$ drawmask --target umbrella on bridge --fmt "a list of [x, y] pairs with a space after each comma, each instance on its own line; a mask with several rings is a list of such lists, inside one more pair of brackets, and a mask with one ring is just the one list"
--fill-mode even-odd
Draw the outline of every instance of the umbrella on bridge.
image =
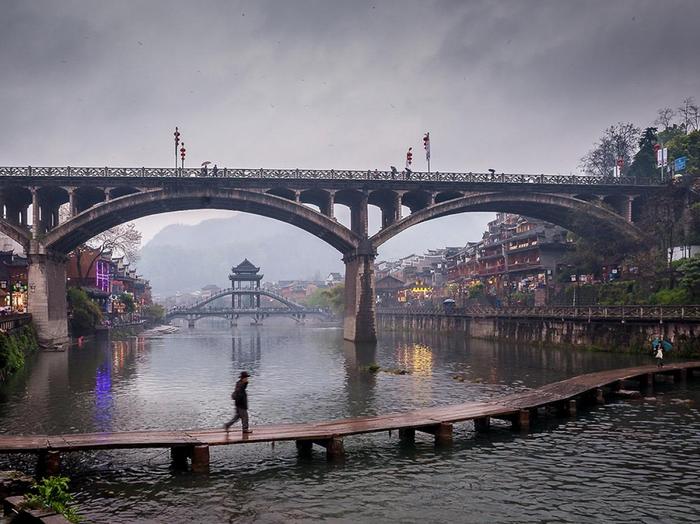
[[202, 162], [201, 166], [204, 167], [205, 167], [211, 164], [213, 162], [209, 161], [206, 161]]

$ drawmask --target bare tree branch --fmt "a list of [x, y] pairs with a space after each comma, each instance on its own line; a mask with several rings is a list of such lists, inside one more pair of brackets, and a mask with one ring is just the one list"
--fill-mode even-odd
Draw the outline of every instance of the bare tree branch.
[[[135, 261], [138, 257], [138, 252], [141, 241], [141, 233], [135, 229], [134, 224], [122, 224], [97, 235], [86, 243], [79, 246], [73, 251], [75, 253], [78, 273], [81, 284], [86, 274], [89, 274], [97, 259], [105, 253], [109, 252], [118, 256], [122, 256], [130, 262]], [[84, 256], [89, 256], [90, 260], [84, 275], [82, 265], [82, 261]]]
[[656, 119], [653, 124], [663, 128], [664, 131], [672, 126], [675, 115], [675, 111], [670, 107], [666, 107], [658, 110]]
[[593, 149], [586, 154], [581, 160], [581, 165], [585, 173], [601, 176], [608, 176], [612, 174], [618, 159], [622, 159], [625, 166], [630, 166], [634, 154], [638, 146], [641, 130], [632, 124], [620, 122], [607, 128]]

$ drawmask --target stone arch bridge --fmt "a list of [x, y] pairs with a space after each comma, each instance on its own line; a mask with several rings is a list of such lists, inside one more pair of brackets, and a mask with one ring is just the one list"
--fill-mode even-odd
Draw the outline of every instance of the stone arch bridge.
[[[375, 341], [374, 282], [373, 263], [377, 247], [409, 227], [446, 215], [475, 211], [512, 212], [546, 220], [583, 235], [604, 231], [638, 244], [645, 236], [634, 224], [644, 203], [665, 187], [627, 177], [477, 173], [441, 173], [329, 170], [222, 169], [217, 170], [150, 168], [0, 167], [1, 232], [24, 246], [29, 258], [29, 306], [43, 343], [52, 344], [67, 339], [65, 284], [65, 256], [74, 248], [107, 229], [133, 219], [164, 212], [208, 208], [236, 210], [274, 218], [308, 231], [337, 249], [346, 265], [344, 335], [347, 340]], [[371, 237], [367, 232], [368, 205], [381, 209], [381, 229]], [[348, 206], [351, 218], [348, 228], [334, 218], [334, 205]]]
[[[289, 317], [300, 323], [304, 321], [307, 316], [315, 315], [325, 317], [330, 315], [318, 308], [309, 308], [289, 300], [282, 296], [267, 290], [259, 289], [239, 289], [227, 288], [213, 295], [188, 306], [182, 307], [178, 306], [170, 309], [166, 313], [165, 320], [171, 320], [177, 318], [187, 319], [189, 327], [193, 327], [197, 320], [207, 317], [216, 317], [230, 320], [231, 324], [235, 325], [239, 317], [244, 316], [250, 317], [255, 325], [261, 324], [264, 319], [273, 316]], [[248, 296], [255, 297], [264, 296], [272, 299], [280, 303], [282, 307], [252, 307], [246, 308], [232, 307], [207, 307], [210, 303], [227, 296]]]

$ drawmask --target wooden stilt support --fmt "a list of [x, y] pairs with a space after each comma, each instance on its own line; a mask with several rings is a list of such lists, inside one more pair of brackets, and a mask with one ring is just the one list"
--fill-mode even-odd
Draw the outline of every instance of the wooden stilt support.
[[676, 382], [682, 385], [685, 385], [687, 381], [687, 370], [685, 369], [679, 369], [674, 372]]
[[402, 444], [415, 444], [415, 428], [400, 428], [399, 431], [399, 438]]
[[441, 423], [433, 425], [420, 427], [415, 429], [422, 432], [434, 435], [436, 445], [448, 445], [452, 443], [453, 432], [453, 428], [452, 424], [446, 423]]
[[616, 392], [621, 390], [623, 385], [623, 383], [621, 380], [617, 380], [612, 386], [612, 391], [614, 391]]
[[205, 473], [209, 471], [210, 456], [209, 449], [209, 445], [195, 445], [192, 449], [192, 471], [198, 473]]
[[482, 417], [474, 419], [474, 428], [477, 433], [489, 431], [490, 427], [490, 417]]
[[567, 403], [567, 410], [568, 414], [571, 418], [576, 416], [577, 408], [577, 401], [574, 399], [570, 399]]
[[530, 426], [530, 410], [522, 409], [517, 412], [512, 418], [512, 425], [513, 429], [522, 430], [528, 430]]
[[177, 446], [171, 448], [171, 455], [172, 463], [175, 468], [183, 470], [187, 469], [188, 462], [188, 458], [192, 455], [192, 451], [190, 446]]
[[605, 404], [605, 400], [604, 393], [602, 388], [596, 388], [595, 391], [595, 402], [600, 405], [601, 405]]
[[299, 456], [306, 458], [310, 457], [312, 454], [313, 442], [310, 440], [297, 440], [296, 445], [298, 452]]
[[442, 423], [437, 425], [435, 433], [435, 445], [451, 445], [453, 438], [453, 424]]
[[330, 439], [319, 441], [314, 442], [326, 448], [327, 458], [330, 461], [342, 460], [344, 457], [344, 447], [342, 438], [330, 438]]
[[41, 475], [56, 475], [60, 473], [61, 457], [59, 451], [51, 450], [47, 450], [47, 451], [40, 453], [38, 470]]

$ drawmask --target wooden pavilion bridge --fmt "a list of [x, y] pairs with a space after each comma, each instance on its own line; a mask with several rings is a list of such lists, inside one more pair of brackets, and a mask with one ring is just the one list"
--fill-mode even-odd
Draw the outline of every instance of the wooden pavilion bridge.
[[413, 442], [416, 431], [433, 435], [437, 445], [451, 444], [454, 424], [472, 421], [476, 432], [489, 430], [491, 418], [510, 421], [514, 429], [527, 429], [540, 408], [546, 408], [546, 413], [573, 416], [580, 405], [603, 403], [622, 389], [623, 381], [635, 381], [638, 388], [651, 392], [657, 379], [684, 383], [688, 376], [700, 375], [700, 361], [668, 364], [662, 368], [653, 365], [611, 370], [581, 375], [532, 390], [503, 396], [484, 402], [471, 402], [376, 416], [313, 422], [255, 426], [253, 433], [243, 434], [239, 431], [228, 433], [222, 429], [206, 429], [159, 431], [154, 430], [87, 434], [0, 436], [0, 454], [23, 453], [36, 453], [39, 457], [39, 470], [52, 474], [59, 472], [61, 454], [68, 452], [114, 449], [151, 448], [170, 448], [173, 461], [178, 467], [187, 467], [190, 459], [193, 472], [207, 471], [209, 467], [209, 451], [211, 446], [286, 441], [295, 441], [300, 454], [310, 454], [314, 444], [325, 448], [329, 459], [338, 459], [344, 455], [343, 438], [353, 435], [398, 430], [399, 438], [405, 442]]

